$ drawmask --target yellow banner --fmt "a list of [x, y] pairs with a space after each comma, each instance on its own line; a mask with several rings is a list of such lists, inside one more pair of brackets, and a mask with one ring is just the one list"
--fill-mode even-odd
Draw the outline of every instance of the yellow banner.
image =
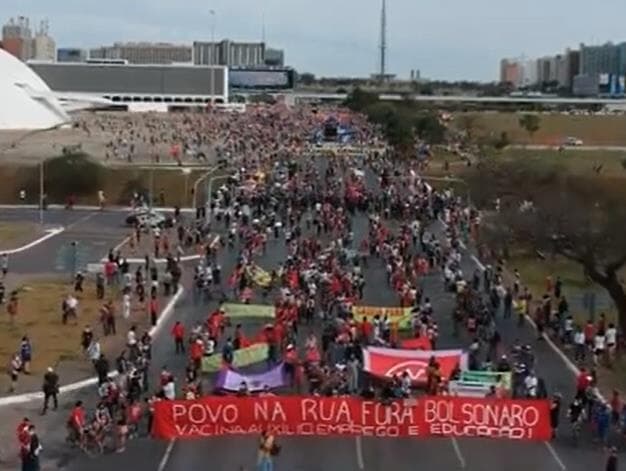
[[[249, 347], [234, 351], [232, 367], [239, 368], [247, 366], [267, 360], [268, 356], [268, 345], [264, 342], [259, 344], [255, 344]], [[222, 367], [222, 356], [220, 352], [202, 359], [202, 372], [207, 373], [218, 372]]]
[[382, 320], [386, 314], [391, 323], [394, 323], [398, 325], [398, 329], [405, 330], [411, 328], [411, 308], [391, 307], [359, 306], [352, 306], [352, 313], [355, 320], [361, 322], [364, 316], [371, 322], [377, 314]]
[[232, 318], [242, 318], [246, 317], [251, 318], [275, 318], [275, 310], [274, 306], [268, 305], [247, 304], [225, 303], [220, 307], [224, 310], [226, 315]]
[[257, 265], [253, 265], [247, 269], [249, 275], [255, 283], [260, 287], [264, 288], [270, 286], [271, 282], [271, 275], [266, 271]]

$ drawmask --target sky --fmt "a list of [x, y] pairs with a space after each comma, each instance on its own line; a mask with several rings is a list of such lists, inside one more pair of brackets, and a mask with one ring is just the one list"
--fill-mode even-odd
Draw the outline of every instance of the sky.
[[[158, 41], [189, 43], [195, 40], [209, 40], [211, 36], [211, 10], [215, 11], [215, 39], [261, 40], [264, 28], [267, 46], [285, 49], [286, 63], [301, 72], [311, 72], [318, 76], [366, 76], [378, 70], [379, 54], [381, 0], [8, 0], [0, 0], [0, 18], [2, 22], [19, 15], [30, 17], [32, 24], [48, 18], [51, 32], [59, 47], [92, 47], [119, 41]], [[433, 79], [494, 81], [498, 78], [500, 58], [524, 55], [530, 58], [561, 52], [567, 47], [577, 48], [580, 43], [620, 42], [626, 38], [623, 19], [626, 15], [626, 0], [601, 0], [598, 8], [587, 0], [419, 0], [387, 0], [387, 71], [408, 78], [411, 69], [419, 69], [422, 77]]]

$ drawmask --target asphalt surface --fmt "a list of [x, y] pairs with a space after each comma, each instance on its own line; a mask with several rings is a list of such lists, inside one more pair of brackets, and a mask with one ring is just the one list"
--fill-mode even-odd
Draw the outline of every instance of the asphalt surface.
[[[509, 471], [587, 471], [604, 469], [604, 454], [599, 446], [586, 441], [577, 448], [572, 446], [565, 430], [562, 437], [549, 444], [480, 439], [462, 439], [456, 440], [441, 438], [419, 439], [327, 438], [280, 438], [282, 453], [274, 462], [277, 471], [376, 470], [413, 471], [417, 469], [443, 471], [459, 469], [474, 471], [505, 469]], [[144, 438], [133, 440], [123, 454], [112, 453], [92, 459], [67, 449], [57, 434], [50, 434], [49, 438], [43, 435], [45, 469], [61, 469], [73, 471], [125, 469], [157, 471], [191, 471], [207, 469], [234, 471], [255, 469], [257, 437], [229, 437], [170, 443]], [[574, 379], [560, 358], [543, 342], [536, 341], [536, 335], [528, 326], [518, 327], [515, 320], [499, 319], [499, 330], [506, 345], [511, 345], [515, 339], [534, 345], [537, 358], [537, 373], [546, 379], [549, 390], [563, 392], [565, 405], [570, 402]], [[173, 343], [169, 336], [170, 326], [179, 319], [188, 327], [207, 316], [214, 305], [195, 305], [189, 294], [178, 304], [174, 314], [153, 343], [153, 374], [165, 363], [177, 376], [181, 377], [186, 362], [184, 356], [175, 356]], [[440, 337], [438, 348], [467, 347], [469, 338], [454, 338], [452, 334], [451, 312], [454, 304], [453, 295], [444, 292], [440, 274], [435, 273], [422, 279], [425, 295], [431, 299], [439, 323]], [[366, 270], [365, 303], [373, 305], [397, 305], [396, 297], [387, 286], [383, 261], [373, 261]], [[269, 241], [267, 254], [258, 259], [259, 265], [270, 270], [285, 258], [284, 240]], [[230, 274], [236, 260], [236, 252], [225, 251], [220, 255], [224, 278]], [[110, 217], [111, 227], [119, 227], [120, 221], [112, 216], [92, 216], [75, 227], [81, 231], [91, 223], [99, 223]], [[366, 215], [358, 215], [354, 220], [355, 241], [360, 241], [367, 227]], [[93, 402], [94, 390], [88, 390], [62, 398], [66, 409], [77, 397]], [[468, 276], [477, 265], [469, 256], [464, 256], [462, 270]], [[31, 415], [38, 405], [28, 405], [17, 408], [20, 414]], [[48, 259], [53, 243], [48, 249], [43, 243], [37, 257]], [[61, 427], [67, 414], [61, 412], [56, 420], [56, 426]], [[443, 227], [437, 222], [430, 230], [442, 235]], [[87, 215], [65, 215], [52, 217], [79, 218]], [[253, 332], [257, 326], [248, 326], [246, 330]], [[68, 240], [66, 235], [55, 246]], [[16, 255], [11, 265], [19, 264]], [[374, 185], [373, 176], [369, 175], [370, 184]]]
[[[44, 212], [44, 227], [51, 228], [62, 226], [65, 231], [23, 252], [11, 255], [9, 259], [9, 272], [19, 274], [66, 273], [70, 276], [76, 270], [84, 270], [87, 264], [96, 262], [106, 255], [110, 249], [119, 244], [124, 238], [130, 234], [130, 229], [124, 226], [125, 212], [117, 212], [73, 210], [49, 210]], [[1, 209], [0, 214], [0, 221], [22, 221], [39, 222], [39, 211], [28, 209]], [[77, 241], [76, 248], [71, 247], [73, 241]]]

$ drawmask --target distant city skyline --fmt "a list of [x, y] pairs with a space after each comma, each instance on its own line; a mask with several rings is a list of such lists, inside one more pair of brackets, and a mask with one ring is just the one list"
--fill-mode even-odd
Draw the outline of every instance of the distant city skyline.
[[[158, 0], [109, 0], [105, 3], [90, 5], [87, 11], [83, 0], [56, 0], [52, 2], [37, 0], [3, 0], [2, 22], [20, 15], [29, 16], [34, 24], [45, 18], [50, 20], [50, 32], [59, 47], [76, 47], [91, 48], [116, 42], [147, 41], [191, 44], [195, 40], [210, 40], [212, 27], [211, 10], [215, 12], [215, 38], [243, 41], [260, 41], [264, 35], [268, 46], [285, 49], [286, 62], [301, 72], [310, 72], [320, 76], [367, 76], [377, 72], [381, 0], [344, 0], [340, 2], [325, 0], [314, 2], [274, 0]], [[526, 1], [522, 7], [512, 0], [476, 0], [472, 2], [431, 0], [387, 0], [387, 71], [408, 78], [411, 69], [419, 69], [423, 77], [433, 79], [495, 81], [499, 78], [499, 60], [504, 57], [538, 57], [568, 48], [577, 48], [580, 43], [601, 44], [608, 41], [619, 42], [626, 39], [621, 19], [626, 13], [626, 3], [615, 0], [604, 0], [601, 8], [590, 8], [580, 0]]]

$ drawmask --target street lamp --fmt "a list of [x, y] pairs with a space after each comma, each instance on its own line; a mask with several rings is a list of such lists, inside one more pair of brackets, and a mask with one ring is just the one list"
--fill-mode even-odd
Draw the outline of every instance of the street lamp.
[[185, 207], [187, 199], [188, 191], [188, 189], [189, 177], [192, 171], [191, 169], [186, 167], [181, 169], [181, 173], [185, 176], [184, 185], [184, 191], [183, 198], [182, 207]]
[[215, 19], [216, 15], [215, 10], [211, 9], [209, 12], [211, 17], [210, 26], [211, 24], [211, 41], [209, 49], [207, 52], [207, 64], [210, 68], [209, 67], [209, 72], [210, 82], [209, 84], [210, 102], [212, 106], [214, 99], [214, 84], [215, 80], [214, 78], [215, 70], [212, 66], [218, 62], [213, 56], [216, 51], [215, 42]]
[[44, 220], [44, 212], [43, 214], [44, 208], [44, 162], [46, 161], [41, 160], [39, 168], [39, 224], [43, 226]]
[[209, 223], [211, 222], [211, 212], [212, 194], [212, 190], [213, 182], [222, 179], [228, 179], [230, 175], [220, 175], [210, 178], [208, 184], [208, 193], [206, 207], [206, 222]]

